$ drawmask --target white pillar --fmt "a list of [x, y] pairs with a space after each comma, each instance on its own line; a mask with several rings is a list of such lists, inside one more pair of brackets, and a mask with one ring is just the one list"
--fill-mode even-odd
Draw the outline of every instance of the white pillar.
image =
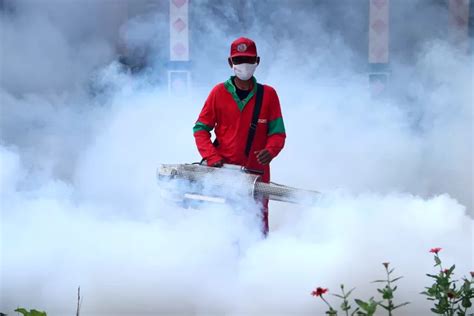
[[190, 62], [189, 39], [189, 0], [170, 0], [170, 14], [169, 18], [170, 24], [170, 67], [168, 70], [168, 85], [170, 93], [179, 93], [186, 92], [190, 85], [190, 77], [189, 66]]
[[368, 59], [370, 70], [369, 76], [370, 86], [373, 95], [380, 95], [385, 91], [389, 75], [389, 32], [390, 28], [389, 19], [389, 0], [369, 0], [369, 23], [368, 46]]

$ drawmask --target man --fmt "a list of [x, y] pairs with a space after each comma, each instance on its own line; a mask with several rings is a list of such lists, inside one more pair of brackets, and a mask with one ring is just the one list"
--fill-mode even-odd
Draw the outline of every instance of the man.
[[[210, 93], [198, 118], [193, 130], [198, 150], [209, 166], [220, 167], [225, 163], [238, 165], [263, 172], [261, 181], [270, 182], [270, 163], [278, 154], [284, 146], [286, 136], [278, 96], [274, 89], [267, 85], [259, 85], [253, 76], [254, 72], [260, 61], [254, 41], [243, 37], [237, 39], [231, 44], [230, 55], [228, 59], [229, 66], [234, 70], [235, 76], [231, 76], [226, 82], [216, 85]], [[263, 234], [268, 235], [268, 200], [261, 200], [262, 206]], [[216, 140], [212, 144], [210, 132], [215, 128]], [[251, 130], [252, 120], [256, 120], [256, 129]]]

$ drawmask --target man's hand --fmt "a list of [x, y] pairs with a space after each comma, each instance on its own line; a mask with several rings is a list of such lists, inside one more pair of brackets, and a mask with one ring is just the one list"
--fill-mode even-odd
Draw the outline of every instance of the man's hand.
[[260, 164], [265, 165], [269, 164], [273, 158], [269, 151], [267, 149], [263, 149], [259, 151], [255, 151], [254, 154], [256, 155], [257, 159]]
[[212, 166], [212, 167], [216, 167], [219, 168], [223, 166], [224, 162], [224, 160], [223, 159], [219, 160], [220, 161], [214, 163]]

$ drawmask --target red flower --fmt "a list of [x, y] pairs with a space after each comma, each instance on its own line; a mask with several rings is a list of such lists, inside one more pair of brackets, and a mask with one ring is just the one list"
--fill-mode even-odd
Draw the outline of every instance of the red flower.
[[389, 264], [389, 262], [385, 262], [381, 263], [383, 264], [385, 268], [388, 268]]
[[323, 288], [319, 287], [317, 288], [315, 289], [317, 290], [312, 291], [311, 294], [313, 296], [321, 296], [327, 292], [328, 290], [327, 288]]
[[442, 249], [443, 248], [433, 248], [428, 252], [438, 254]]
[[473, 277], [474, 279], [474, 271], [471, 271], [470, 273], [472, 278]]
[[446, 274], [450, 273], [449, 272], [449, 269], [445, 269], [442, 271]]
[[454, 293], [450, 291], [450, 292], [447, 293], [448, 298], [452, 299], [455, 298], [456, 294], [455, 296], [455, 293]]

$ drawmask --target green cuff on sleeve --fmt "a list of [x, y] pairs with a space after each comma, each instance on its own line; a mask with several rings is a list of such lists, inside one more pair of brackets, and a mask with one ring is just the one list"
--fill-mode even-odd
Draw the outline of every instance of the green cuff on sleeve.
[[213, 128], [203, 123], [198, 121], [193, 128], [193, 133], [195, 133], [199, 131], [204, 130], [208, 132], [210, 132]]
[[282, 116], [281, 117], [274, 120], [268, 122], [268, 131], [267, 135], [270, 135], [280, 133], [285, 133], [285, 129]]

